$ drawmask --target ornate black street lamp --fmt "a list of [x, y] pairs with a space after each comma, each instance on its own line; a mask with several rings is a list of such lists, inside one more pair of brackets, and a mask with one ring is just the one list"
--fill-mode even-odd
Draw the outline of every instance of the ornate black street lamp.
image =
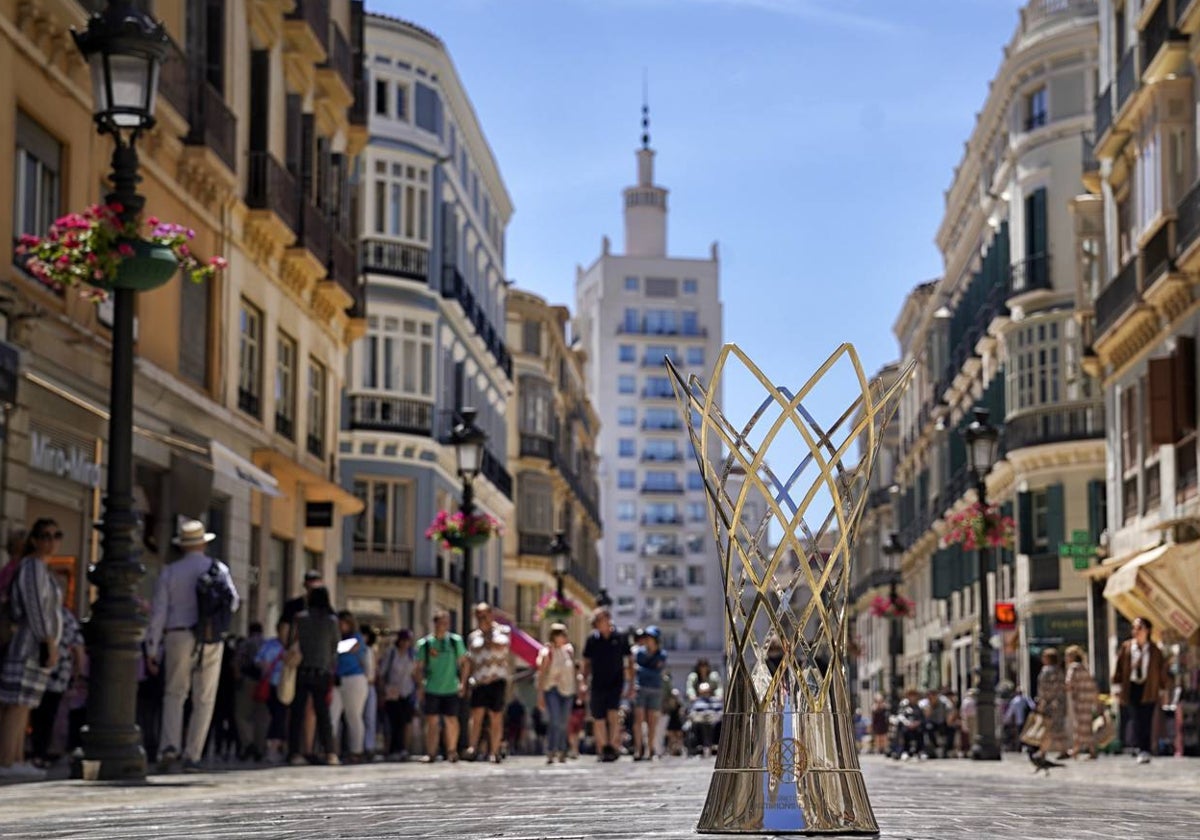
[[[996, 737], [995, 690], [997, 675], [993, 663], [989, 609], [987, 548], [981, 543], [977, 549], [977, 576], [979, 584], [979, 601], [977, 608], [979, 619], [979, 636], [977, 644], [979, 657], [979, 681], [976, 708], [977, 731], [972, 744], [971, 757], [977, 760], [999, 760], [1001, 756]], [[989, 412], [987, 408], [976, 407], [973, 412], [975, 420], [962, 432], [966, 447], [968, 467], [975, 477], [977, 498], [982, 510], [987, 510], [986, 479], [998, 458], [999, 444], [999, 431], [988, 422]]]
[[556, 594], [559, 604], [563, 603], [564, 598], [563, 585], [563, 579], [566, 573], [569, 561], [570, 547], [565, 537], [565, 533], [560, 531], [556, 533], [549, 546], [549, 553], [553, 559], [556, 582]]
[[[146, 778], [146, 758], [136, 720], [137, 667], [146, 623], [135, 598], [144, 570], [135, 541], [136, 524], [132, 493], [133, 368], [135, 291], [115, 283], [112, 334], [111, 383], [107, 481], [102, 528], [102, 558], [89, 572], [89, 579], [98, 589], [85, 629], [90, 665], [86, 726], [82, 729], [83, 761], [72, 772], [101, 780], [133, 780]], [[139, 218], [145, 199], [137, 193], [139, 165], [135, 145], [141, 132], [153, 126], [159, 71], [170, 41], [162, 25], [133, 2], [110, 2], [104, 11], [91, 16], [86, 31], [72, 35], [91, 68], [94, 96], [94, 117], [99, 133], [111, 135], [115, 142], [108, 205], [119, 204], [121, 221], [128, 224]]]
[[[899, 710], [900, 698], [899, 692], [900, 684], [898, 669], [898, 657], [902, 653], [903, 639], [900, 630], [900, 619], [894, 615], [889, 619], [888, 636], [889, 666], [889, 705], [893, 714], [897, 714]], [[897, 532], [890, 532], [888, 543], [882, 547], [882, 552], [888, 559], [889, 591], [889, 601], [894, 612], [899, 601], [898, 588], [901, 577], [901, 571], [898, 566], [899, 560], [904, 551]]]
[[[468, 407], [460, 410], [460, 421], [451, 431], [451, 441], [455, 448], [458, 474], [462, 482], [460, 510], [465, 518], [474, 515], [473, 482], [482, 469], [484, 450], [488, 435], [475, 424], [476, 410]], [[473, 561], [471, 545], [467, 544], [462, 547], [462, 558], [460, 631], [465, 639], [470, 630], [469, 624], [473, 609]]]

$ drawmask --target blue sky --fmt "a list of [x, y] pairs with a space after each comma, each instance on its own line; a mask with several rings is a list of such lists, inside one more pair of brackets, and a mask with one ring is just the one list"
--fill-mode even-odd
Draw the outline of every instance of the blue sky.
[[[573, 307], [575, 266], [595, 260], [605, 233], [622, 249], [621, 189], [634, 181], [644, 67], [648, 77], [657, 182], [670, 190], [669, 250], [673, 256], [705, 256], [713, 239], [720, 243], [725, 340], [738, 343], [777, 382], [795, 387], [844, 340], [856, 344], [869, 373], [898, 354], [891, 328], [906, 291], [940, 272], [941, 260], [933, 241], [944, 208], [943, 196], [1019, 16], [1017, 0], [376, 0], [368, 8], [409, 19], [435, 32], [446, 43], [492, 147], [517, 210], [508, 230], [507, 271], [516, 284]], [[843, 408], [852, 391], [834, 389], [822, 414]]]

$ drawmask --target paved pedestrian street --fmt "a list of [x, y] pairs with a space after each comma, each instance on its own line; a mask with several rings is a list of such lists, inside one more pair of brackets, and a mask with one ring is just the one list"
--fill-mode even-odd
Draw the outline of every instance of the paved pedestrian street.
[[[179, 838], [279, 838], [503, 838], [507, 840], [542, 838], [691, 838], [707, 787], [713, 761], [673, 759], [653, 763], [600, 765], [590, 758], [547, 767], [540, 758], [518, 757], [502, 765], [380, 764], [335, 768], [274, 768], [153, 777], [147, 785], [121, 786], [64, 780], [0, 787], [0, 837], [25, 840]], [[959, 760], [900, 763], [864, 756], [864, 770], [882, 837], [911, 840], [958, 838], [1017, 840], [1072, 840], [1149, 837], [1158, 840], [1195, 840], [1200, 834], [1200, 760], [1159, 758], [1144, 768], [1123, 757], [1105, 757], [1095, 762], [1073, 762], [1047, 779], [1015, 755], [996, 765]]]

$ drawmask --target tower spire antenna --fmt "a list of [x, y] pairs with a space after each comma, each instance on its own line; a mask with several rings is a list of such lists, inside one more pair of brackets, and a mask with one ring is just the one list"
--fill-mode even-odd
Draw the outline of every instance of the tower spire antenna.
[[642, 116], [642, 149], [650, 149], [649, 118], [648, 93], [648, 74], [646, 68], [643, 68], [643, 93]]

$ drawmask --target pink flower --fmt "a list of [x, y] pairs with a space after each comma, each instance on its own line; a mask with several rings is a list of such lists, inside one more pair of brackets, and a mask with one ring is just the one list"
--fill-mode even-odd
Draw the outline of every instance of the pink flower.
[[158, 217], [152, 215], [146, 219], [146, 223], [151, 227], [156, 227], [161, 223]]
[[215, 256], [209, 259], [209, 265], [219, 270], [224, 269], [228, 266], [228, 261], [224, 258], [220, 256]]
[[118, 253], [123, 257], [130, 257], [134, 255], [134, 249], [129, 243], [122, 242], [117, 247]]

